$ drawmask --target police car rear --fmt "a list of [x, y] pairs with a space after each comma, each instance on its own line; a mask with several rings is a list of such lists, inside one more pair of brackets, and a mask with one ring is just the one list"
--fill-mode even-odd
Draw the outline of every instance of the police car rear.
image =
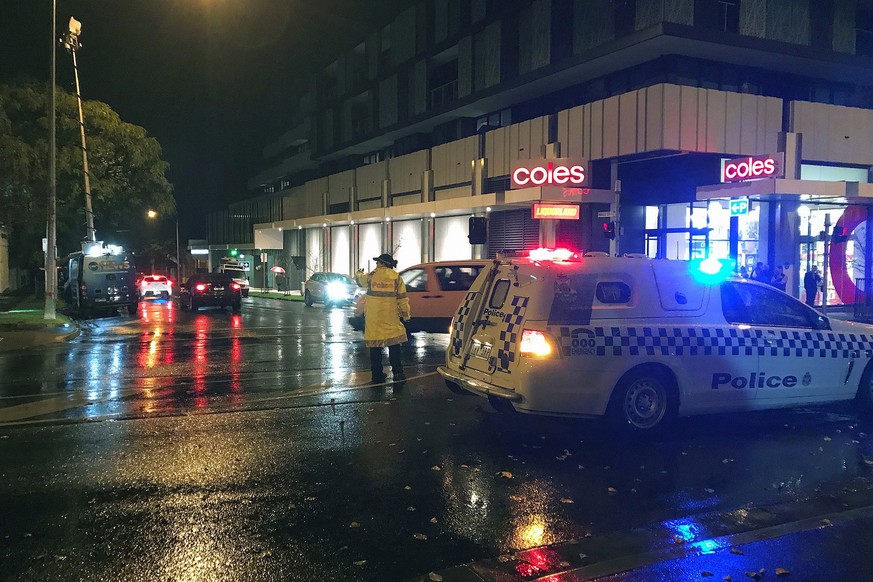
[[656, 430], [675, 416], [804, 405], [856, 398], [865, 409], [873, 408], [871, 393], [873, 334], [869, 326], [831, 321], [785, 293], [760, 283], [730, 277], [730, 268], [720, 261], [697, 262], [653, 260], [642, 257], [581, 256], [573, 253], [538, 250], [527, 256], [497, 259], [477, 279], [454, 317], [445, 366], [438, 369], [450, 388], [486, 396], [499, 409], [563, 416], [608, 416], [620, 427], [638, 431]]

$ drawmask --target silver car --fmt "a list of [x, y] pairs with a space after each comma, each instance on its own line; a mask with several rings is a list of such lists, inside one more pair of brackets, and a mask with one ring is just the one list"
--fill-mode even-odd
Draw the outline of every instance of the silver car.
[[310, 307], [316, 302], [322, 303], [326, 306], [339, 306], [344, 307], [353, 304], [364, 291], [352, 278], [344, 274], [328, 272], [316, 272], [305, 282], [304, 298], [306, 307]]

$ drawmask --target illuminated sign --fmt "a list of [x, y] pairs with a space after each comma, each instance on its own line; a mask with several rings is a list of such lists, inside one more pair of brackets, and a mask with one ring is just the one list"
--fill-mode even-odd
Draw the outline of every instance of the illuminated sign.
[[562, 204], [534, 203], [532, 207], [532, 219], [580, 220], [580, 206], [573, 204]]
[[561, 158], [549, 160], [519, 160], [514, 163], [511, 170], [511, 182], [513, 188], [521, 188], [535, 186], [558, 186], [581, 187], [588, 186], [589, 176], [587, 162]]
[[721, 182], [732, 182], [756, 179], [783, 177], [784, 154], [780, 153], [772, 155], [753, 156], [723, 161], [721, 176]]
[[749, 200], [746, 198], [739, 199], [734, 199], [729, 201], [730, 209], [730, 216], [736, 216], [747, 215], [749, 210]]

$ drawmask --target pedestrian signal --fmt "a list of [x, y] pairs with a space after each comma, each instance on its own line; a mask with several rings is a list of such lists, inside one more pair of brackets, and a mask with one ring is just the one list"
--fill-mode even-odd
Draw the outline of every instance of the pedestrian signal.
[[839, 226], [834, 226], [832, 235], [831, 244], [838, 244], [846, 242], [848, 238], [848, 234], [846, 231], [845, 227]]
[[605, 237], [610, 240], [615, 239], [616, 233], [615, 221], [610, 221], [603, 224], [603, 232]]

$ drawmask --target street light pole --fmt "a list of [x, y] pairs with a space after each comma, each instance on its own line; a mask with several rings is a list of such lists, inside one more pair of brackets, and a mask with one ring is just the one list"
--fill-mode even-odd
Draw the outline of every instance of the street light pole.
[[50, 138], [49, 153], [49, 188], [50, 192], [47, 211], [48, 217], [45, 258], [45, 296], [44, 319], [53, 321], [56, 317], [55, 295], [57, 286], [56, 255], [56, 129], [55, 121], [56, 113], [56, 93], [55, 89], [56, 73], [56, 42], [57, 37], [56, 26], [56, 0], [52, 1], [52, 17], [50, 83], [50, 104], [49, 127]]
[[182, 260], [180, 252], [179, 235], [179, 225], [178, 214], [176, 217], [176, 247], [177, 269], [177, 278], [180, 284], [183, 278], [182, 273]]
[[73, 61], [79, 122], [83, 165], [85, 196], [86, 225], [87, 231], [86, 239], [92, 242], [96, 241], [96, 233], [94, 225], [94, 219], [91, 201], [90, 176], [87, 155], [82, 103], [77, 63], [77, 53], [81, 46], [78, 39], [81, 29], [81, 23], [71, 16], [68, 31], [64, 36], [63, 43], [64, 47], [70, 51]]

